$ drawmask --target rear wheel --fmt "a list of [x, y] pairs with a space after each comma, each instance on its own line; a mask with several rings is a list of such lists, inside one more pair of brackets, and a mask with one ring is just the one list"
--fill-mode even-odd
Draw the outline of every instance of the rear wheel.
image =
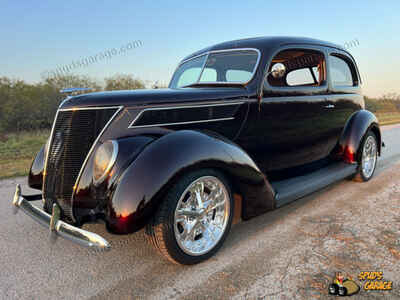
[[205, 169], [188, 173], [172, 186], [152, 220], [146, 227], [146, 234], [158, 250], [171, 261], [182, 264], [195, 264], [207, 259], [217, 252], [222, 245], [230, 229], [234, 210], [231, 190], [228, 182], [223, 174], [212, 169]]
[[341, 296], [346, 296], [348, 292], [346, 287], [341, 286], [341, 287], [338, 288], [338, 295]]
[[375, 171], [377, 162], [378, 150], [378, 144], [377, 139], [375, 135], [372, 131], [368, 131], [364, 137], [361, 147], [358, 154], [358, 167], [357, 172], [354, 178], [354, 180], [359, 182], [363, 182], [367, 181], [371, 179]]

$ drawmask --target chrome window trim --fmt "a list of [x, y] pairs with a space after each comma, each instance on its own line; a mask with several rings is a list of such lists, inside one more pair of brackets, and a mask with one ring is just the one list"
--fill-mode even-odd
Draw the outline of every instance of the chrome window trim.
[[59, 109], [59, 111], [71, 111], [86, 110], [90, 110], [97, 109], [95, 110], [108, 109], [119, 109], [124, 107], [122, 106], [108, 106], [104, 107], [87, 107], [71, 108]]
[[197, 83], [200, 82], [201, 77], [204, 71], [208, 58], [210, 53], [207, 53], [203, 64], [199, 75], [197, 81], [196, 81]]
[[163, 123], [145, 125], [141, 125], [135, 126], [134, 123], [140, 118], [143, 113], [147, 111], [162, 110], [182, 109], [189, 108], [199, 108], [208, 107], [221, 106], [238, 105], [242, 105], [245, 101], [239, 101], [241, 102], [219, 103], [208, 104], [190, 105], [179, 106], [165, 107], [158, 107], [148, 108], [141, 110], [128, 127], [129, 128], [139, 128], [156, 127], [165, 126], [180, 125], [200, 123], [210, 122], [223, 121], [232, 120], [236, 118], [234, 117], [220, 118], [203, 120], [199, 120], [179, 122]]
[[[90, 107], [76, 108], [58, 109], [53, 124], [51, 132], [51, 140], [49, 145], [51, 145], [53, 141], [54, 131], [57, 118], [60, 111], [68, 111], [89, 110], [112, 109], [117, 109], [117, 110], [106, 124], [97, 137], [90, 149], [86, 157], [78, 174], [78, 176], [73, 187], [73, 192], [71, 198], [71, 208], [73, 212], [73, 204], [74, 200], [75, 192], [84, 170], [87, 164], [89, 158], [94, 150], [95, 147], [101, 137], [105, 131], [111, 123], [123, 108], [123, 106], [110, 106], [106, 107]], [[47, 152], [44, 171], [42, 190], [44, 191], [45, 177], [47, 174], [47, 166], [49, 151]], [[72, 212], [71, 218], [72, 216], [73, 221], [76, 221], [74, 216]], [[43, 202], [45, 202], [45, 199], [43, 195]]]
[[[231, 49], [213, 50], [207, 51], [205, 52], [185, 60], [179, 63], [173, 74], [174, 75], [175, 73], [181, 65], [189, 61], [197, 58], [202, 56], [206, 56], [205, 62], [203, 65], [202, 69], [198, 78], [197, 81], [189, 85], [178, 87], [176, 88], [182, 88], [187, 87], [194, 84], [206, 84], [229, 85], [245, 85], [251, 81], [254, 77], [259, 65], [261, 58], [261, 52], [259, 49], [255, 48], [233, 48]], [[216, 81], [208, 82], [201, 82], [199, 81], [203, 72], [209, 55], [214, 53], [233, 52], [235, 51], [255, 51], [258, 55], [258, 57], [251, 76], [249, 80], [245, 82], [220, 82]], [[173, 77], [173, 75], [172, 77], [169, 85], [170, 87]]]

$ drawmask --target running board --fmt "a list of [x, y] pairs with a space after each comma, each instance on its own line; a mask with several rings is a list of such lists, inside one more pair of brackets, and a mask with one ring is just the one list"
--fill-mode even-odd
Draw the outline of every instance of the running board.
[[275, 199], [276, 207], [280, 207], [300, 198], [319, 190], [335, 182], [343, 179], [351, 175], [356, 173], [357, 168], [357, 164], [348, 164], [341, 162], [335, 163], [309, 174], [271, 183], [276, 193]]

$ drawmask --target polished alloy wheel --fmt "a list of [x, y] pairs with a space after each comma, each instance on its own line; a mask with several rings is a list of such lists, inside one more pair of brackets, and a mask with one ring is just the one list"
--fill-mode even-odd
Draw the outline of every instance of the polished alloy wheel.
[[199, 178], [190, 184], [183, 193], [179, 200], [175, 210], [174, 223], [174, 231], [176, 240], [180, 248], [187, 254], [194, 256], [202, 255], [208, 252], [214, 248], [222, 237], [226, 229], [230, 215], [230, 203], [229, 194], [223, 182], [216, 177], [212, 176], [205, 176]]
[[361, 164], [363, 175], [368, 179], [371, 177], [374, 171], [377, 159], [377, 145], [376, 141], [374, 137], [370, 135], [371, 136], [368, 136], [364, 144], [364, 148], [363, 148]]

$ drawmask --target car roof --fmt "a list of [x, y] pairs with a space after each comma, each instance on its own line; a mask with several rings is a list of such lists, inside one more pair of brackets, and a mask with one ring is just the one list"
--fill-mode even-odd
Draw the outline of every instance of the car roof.
[[184, 61], [209, 51], [229, 49], [242, 48], [255, 48], [261, 51], [266, 48], [273, 48], [286, 45], [295, 44], [306, 44], [323, 46], [335, 48], [339, 49], [343, 51], [347, 52], [342, 46], [332, 43], [316, 39], [301, 37], [275, 36], [268, 37], [259, 37], [242, 39], [224, 42], [199, 50], [184, 58], [183, 61]]

